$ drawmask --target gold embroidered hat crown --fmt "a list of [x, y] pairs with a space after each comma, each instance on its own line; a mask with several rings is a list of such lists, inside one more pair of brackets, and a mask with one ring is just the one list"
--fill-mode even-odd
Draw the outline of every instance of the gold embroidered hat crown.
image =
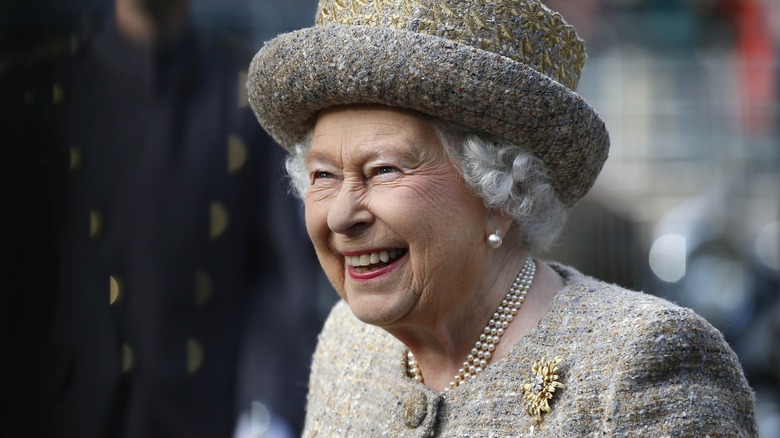
[[290, 150], [306, 136], [317, 112], [328, 107], [358, 103], [391, 105], [417, 111], [460, 124], [471, 130], [526, 147], [547, 165], [558, 197], [566, 205], [571, 206], [589, 190], [606, 160], [609, 147], [608, 133], [597, 112], [574, 92], [586, 57], [583, 42], [559, 14], [548, 9], [537, 0], [320, 0], [314, 27], [279, 35], [259, 50], [251, 64], [248, 83], [250, 103], [261, 125], [284, 147]]

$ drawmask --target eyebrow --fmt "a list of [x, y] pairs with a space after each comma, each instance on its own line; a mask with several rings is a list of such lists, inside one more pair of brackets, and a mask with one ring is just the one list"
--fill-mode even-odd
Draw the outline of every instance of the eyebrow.
[[[419, 161], [421, 155], [420, 151], [424, 147], [417, 142], [404, 138], [404, 140], [412, 144], [411, 148], [399, 145], [398, 141], [387, 141], [380, 139], [375, 141], [361, 142], [353, 155], [361, 162], [370, 161], [380, 159], [386, 155], [395, 153], [399, 155], [404, 159], [411, 161]], [[331, 154], [311, 148], [306, 156], [306, 164], [316, 161], [332, 162]], [[366, 150], [362, 147], [365, 143], [369, 143], [373, 146], [370, 150]]]
[[314, 150], [315, 149], [310, 149], [305, 155], [304, 160], [307, 165], [314, 161], [331, 161], [328, 154]]

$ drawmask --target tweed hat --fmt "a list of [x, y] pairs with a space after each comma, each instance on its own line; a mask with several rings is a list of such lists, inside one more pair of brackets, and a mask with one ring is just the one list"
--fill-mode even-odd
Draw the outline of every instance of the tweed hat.
[[250, 104], [260, 123], [277, 142], [290, 151], [307, 134], [318, 111], [335, 106], [351, 104], [381, 104], [413, 110], [456, 123], [490, 137], [525, 146], [548, 166], [558, 198], [570, 207], [591, 188], [606, 159], [609, 146], [608, 132], [596, 111], [575, 92], [586, 56], [583, 42], [559, 14], [548, 9], [538, 0], [320, 0], [314, 26], [278, 36], [264, 45], [251, 62], [248, 83]]

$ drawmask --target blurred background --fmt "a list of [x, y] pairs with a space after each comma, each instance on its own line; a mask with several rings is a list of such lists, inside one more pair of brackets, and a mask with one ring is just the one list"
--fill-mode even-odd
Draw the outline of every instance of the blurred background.
[[776, 0], [552, 0], [544, 2], [574, 25], [587, 44], [589, 56], [578, 91], [601, 113], [612, 139], [611, 154], [591, 194], [573, 209], [564, 237], [552, 255], [602, 279], [658, 295], [695, 310], [720, 329], [738, 355], [753, 388], [757, 391], [759, 428], [763, 437], [780, 436], [780, 292], [780, 107], [780, 3]]
[[[279, 152], [254, 122], [242, 88], [251, 54], [276, 34], [312, 24], [316, 1], [204, 0], [3, 0], [0, 7], [0, 90], [3, 195], [1, 209], [3, 283], [0, 310], [0, 436], [295, 436], [300, 432], [309, 355], [326, 312], [336, 297], [325, 283], [303, 233], [300, 204], [287, 196]], [[780, 436], [780, 76], [780, 1], [768, 0], [547, 0], [586, 40], [589, 56], [578, 90], [603, 116], [612, 137], [611, 155], [593, 191], [573, 209], [564, 237], [547, 257], [569, 263], [598, 278], [662, 296], [694, 309], [721, 330], [737, 353], [756, 395], [761, 436]], [[150, 23], [132, 13], [141, 10]]]

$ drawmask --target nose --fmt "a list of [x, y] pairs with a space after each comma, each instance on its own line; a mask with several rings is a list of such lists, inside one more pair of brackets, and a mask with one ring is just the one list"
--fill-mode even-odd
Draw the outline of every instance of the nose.
[[373, 215], [366, 206], [365, 193], [365, 188], [358, 184], [345, 184], [341, 186], [337, 195], [333, 201], [328, 212], [327, 220], [329, 228], [334, 232], [341, 234], [350, 234], [358, 231], [368, 225], [373, 221]]

